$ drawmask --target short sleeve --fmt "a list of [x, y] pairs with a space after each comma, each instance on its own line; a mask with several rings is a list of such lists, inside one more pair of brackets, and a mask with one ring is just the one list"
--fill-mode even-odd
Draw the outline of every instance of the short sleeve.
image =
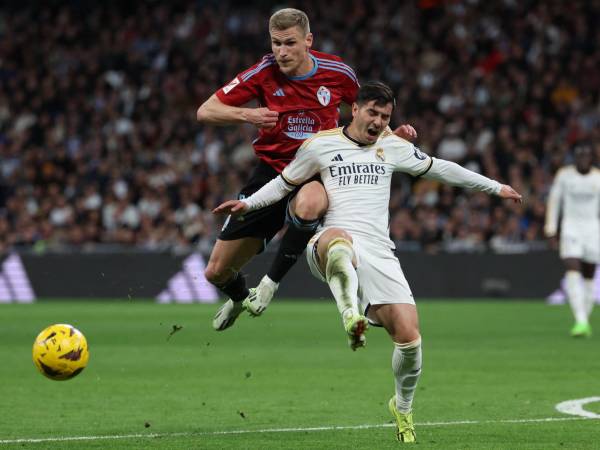
[[291, 161], [289, 165], [285, 167], [281, 174], [285, 181], [294, 185], [299, 185], [303, 183], [319, 172], [320, 169], [318, 160], [317, 153], [313, 139], [309, 139], [303, 143], [297, 152], [295, 158]]
[[356, 99], [360, 86], [356, 75], [352, 68], [342, 63], [345, 68], [342, 85], [342, 99], [344, 103], [351, 105]]
[[238, 75], [226, 85], [219, 89], [216, 94], [221, 102], [230, 106], [240, 106], [245, 104], [252, 100], [260, 97], [261, 73], [275, 63], [273, 55], [267, 55], [258, 63]]
[[351, 105], [356, 99], [360, 85], [355, 72], [349, 65], [345, 64], [341, 58], [335, 55], [327, 55], [326, 59], [320, 59], [320, 64], [322, 64], [324, 68], [329, 70], [337, 76], [336, 83], [341, 92], [341, 100], [345, 103]]

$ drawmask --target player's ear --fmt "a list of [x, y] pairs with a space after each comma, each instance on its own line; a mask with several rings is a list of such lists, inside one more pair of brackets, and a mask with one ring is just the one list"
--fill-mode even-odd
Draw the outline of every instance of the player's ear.
[[355, 102], [353, 102], [352, 107], [352, 114], [353, 118], [356, 117], [357, 114], [359, 109], [359, 105]]
[[309, 32], [307, 34], [305, 38], [305, 42], [307, 46], [308, 50], [309, 49], [312, 47], [313, 41], [313, 34]]

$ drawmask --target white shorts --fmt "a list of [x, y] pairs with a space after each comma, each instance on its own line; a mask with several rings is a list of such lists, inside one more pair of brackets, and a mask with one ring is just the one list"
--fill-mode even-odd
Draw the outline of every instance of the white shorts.
[[560, 256], [562, 259], [571, 258], [579, 259], [585, 262], [596, 264], [600, 263], [600, 237], [595, 230], [586, 231], [585, 229], [574, 229], [566, 228], [561, 232], [560, 243]]
[[[357, 272], [359, 284], [358, 294], [359, 304], [364, 314], [370, 305], [387, 304], [415, 304], [413, 295], [398, 260], [391, 249], [380, 243], [374, 242], [364, 238], [352, 236], [354, 252], [357, 260]], [[322, 229], [308, 242], [306, 254], [308, 264], [313, 275], [322, 281], [326, 282], [325, 275], [320, 271], [317, 250], [317, 243], [320, 236], [327, 229]]]

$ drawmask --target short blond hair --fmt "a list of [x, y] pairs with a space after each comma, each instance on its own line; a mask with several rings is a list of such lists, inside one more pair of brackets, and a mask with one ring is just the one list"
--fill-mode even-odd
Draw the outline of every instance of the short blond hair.
[[276, 12], [270, 17], [269, 24], [269, 31], [274, 29], [277, 30], [285, 30], [295, 26], [299, 27], [305, 36], [310, 32], [310, 28], [308, 16], [303, 11], [292, 8], [284, 8]]

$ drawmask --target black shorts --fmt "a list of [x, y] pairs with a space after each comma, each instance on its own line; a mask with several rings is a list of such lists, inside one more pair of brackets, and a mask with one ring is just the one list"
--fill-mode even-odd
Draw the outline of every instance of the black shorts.
[[[264, 239], [264, 247], [285, 224], [287, 207], [289, 199], [293, 197], [299, 188], [297, 188], [278, 202], [267, 207], [252, 211], [240, 217], [228, 217], [218, 237], [221, 241], [234, 240], [250, 237]], [[242, 189], [238, 195], [238, 199], [242, 199], [248, 197], [274, 178], [278, 176], [278, 172], [263, 161], [259, 161], [246, 185]]]

